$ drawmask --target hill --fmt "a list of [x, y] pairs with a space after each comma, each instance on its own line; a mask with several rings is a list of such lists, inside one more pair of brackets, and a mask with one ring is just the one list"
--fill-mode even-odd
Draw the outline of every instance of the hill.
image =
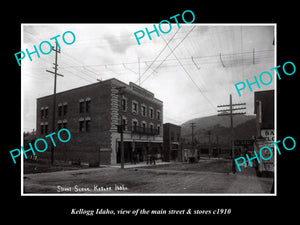
[[[222, 145], [230, 146], [231, 131], [230, 126], [230, 117], [226, 116], [219, 116], [215, 115], [211, 116], [198, 118], [193, 119], [186, 122], [181, 125], [181, 137], [189, 141], [191, 140], [191, 127], [190, 123], [195, 123], [194, 133], [194, 137], [197, 143], [208, 143], [209, 138], [208, 131], [212, 132], [211, 133], [211, 142], [214, 143], [218, 142], [221, 146]], [[256, 135], [256, 117], [251, 115], [236, 115], [233, 120], [235, 139], [250, 139]]]

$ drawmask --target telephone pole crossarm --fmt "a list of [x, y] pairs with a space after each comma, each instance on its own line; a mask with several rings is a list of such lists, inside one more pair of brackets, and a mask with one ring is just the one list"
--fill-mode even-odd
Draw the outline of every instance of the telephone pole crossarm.
[[[56, 73], [48, 70], [45, 71], [53, 74], [54, 74]], [[65, 76], [58, 73], [55, 74], [62, 77], [63, 77]]]
[[239, 110], [246, 109], [246, 107], [242, 107], [238, 108], [232, 108], [232, 110]]
[[230, 93], [230, 104], [228, 105], [221, 105], [217, 106], [218, 108], [225, 107], [229, 107], [226, 109], [220, 109], [216, 111], [221, 112], [226, 112], [224, 113], [219, 113], [218, 116], [230, 116], [231, 137], [231, 141], [232, 149], [231, 153], [232, 161], [232, 172], [235, 173], [236, 171], [234, 160], [235, 155], [234, 150], [235, 152], [234, 145], [234, 136], [233, 117], [234, 115], [238, 115], [247, 114], [244, 112], [239, 112], [233, 113], [234, 110], [239, 110], [246, 109], [246, 107], [234, 108], [232, 107], [235, 106], [239, 106], [246, 105], [246, 103], [239, 103], [233, 104], [232, 101], [232, 96]]
[[232, 114], [232, 116], [236, 115], [240, 115], [247, 114], [245, 112], [241, 112], [239, 113], [226, 113], [218, 114], [218, 116], [231, 116]]
[[228, 107], [233, 106], [246, 105], [246, 103], [237, 103], [235, 104], [223, 105], [219, 105], [216, 107]]

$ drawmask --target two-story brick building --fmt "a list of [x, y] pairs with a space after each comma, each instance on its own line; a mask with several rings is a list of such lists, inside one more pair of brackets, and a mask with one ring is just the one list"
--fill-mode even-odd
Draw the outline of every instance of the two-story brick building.
[[[137, 153], [140, 162], [145, 160], [146, 152], [150, 151], [160, 157], [163, 139], [162, 135], [163, 123], [163, 102], [155, 98], [154, 94], [135, 84], [130, 82], [129, 85], [114, 78], [78, 88], [61, 92], [56, 94], [55, 119], [55, 132], [64, 127], [70, 131], [72, 136], [71, 140], [67, 143], [57, 143], [54, 153], [54, 160], [75, 161], [83, 162], [95, 165], [102, 164], [115, 164], [120, 162], [120, 135], [117, 131], [117, 125], [122, 123], [125, 124], [124, 139], [124, 148], [125, 162], [131, 161], [133, 156], [133, 152]], [[43, 137], [52, 132], [52, 113], [53, 95], [37, 98], [37, 137]], [[50, 159], [50, 150], [39, 154], [39, 157]]]
[[163, 156], [165, 161], [182, 161], [182, 154], [180, 146], [181, 127], [177, 125], [169, 123], [165, 123], [164, 125], [163, 123]]

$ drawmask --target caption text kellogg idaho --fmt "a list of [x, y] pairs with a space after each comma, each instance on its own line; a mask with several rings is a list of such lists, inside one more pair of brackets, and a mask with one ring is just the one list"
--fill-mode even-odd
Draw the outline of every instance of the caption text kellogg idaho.
[[81, 209], [72, 208], [70, 214], [73, 215], [78, 215], [93, 216], [94, 214], [107, 215], [135, 215], [133, 216], [142, 215], [230, 215], [231, 213], [231, 209], [229, 208], [207, 209], [174, 209], [164, 210], [166, 209], [157, 209], [153, 210], [142, 208], [132, 209], [134, 210], [128, 209], [116, 209], [118, 210], [110, 209], [98, 209], [97, 207], [96, 211], [93, 209], [87, 209], [79, 208]]

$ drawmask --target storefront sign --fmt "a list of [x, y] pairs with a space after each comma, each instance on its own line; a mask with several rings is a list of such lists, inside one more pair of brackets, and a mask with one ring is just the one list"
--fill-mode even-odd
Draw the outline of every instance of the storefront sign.
[[272, 129], [262, 129], [261, 131], [261, 135], [266, 141], [270, 141], [274, 142], [275, 141], [274, 138], [274, 130]]

